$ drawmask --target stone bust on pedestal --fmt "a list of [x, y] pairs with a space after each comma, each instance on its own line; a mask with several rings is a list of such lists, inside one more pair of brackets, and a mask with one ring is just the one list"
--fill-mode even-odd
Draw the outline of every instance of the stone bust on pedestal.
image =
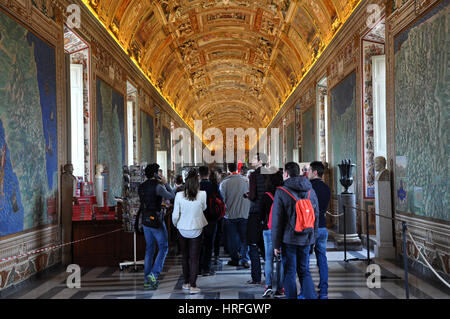
[[390, 181], [390, 177], [389, 170], [386, 169], [386, 160], [383, 156], [379, 156], [375, 158], [375, 171], [379, 173], [376, 174], [376, 181]]

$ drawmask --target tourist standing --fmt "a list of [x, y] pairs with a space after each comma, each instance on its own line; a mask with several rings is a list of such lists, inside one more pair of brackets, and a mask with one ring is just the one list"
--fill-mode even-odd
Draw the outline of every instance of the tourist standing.
[[227, 246], [231, 259], [228, 263], [228, 265], [237, 266], [241, 263], [245, 268], [249, 268], [247, 253], [248, 249], [246, 234], [247, 230], [247, 221], [249, 212], [250, 204], [249, 200], [244, 195], [248, 194], [249, 187], [247, 178], [237, 173], [237, 165], [234, 163], [228, 163], [228, 169], [231, 174], [222, 181], [219, 188], [226, 207], [226, 212], [224, 218], [224, 230], [227, 242]]
[[[317, 236], [319, 217], [319, 211], [318, 200], [310, 182], [307, 178], [300, 177], [300, 169], [298, 163], [290, 162], [285, 165], [283, 177], [285, 179], [283, 188], [278, 188], [275, 194], [272, 215], [272, 241], [275, 255], [281, 254], [285, 277], [283, 285], [285, 289], [285, 294], [288, 299], [297, 299], [296, 274], [297, 272], [303, 293], [299, 298], [313, 299], [317, 298], [314, 288], [314, 284], [309, 269], [310, 249], [312, 244], [314, 244]], [[314, 212], [314, 227], [306, 229], [299, 233], [295, 233], [295, 228], [297, 215], [296, 210], [296, 204], [299, 199], [309, 199], [312, 205]]]
[[319, 290], [319, 299], [328, 299], [328, 269], [326, 252], [327, 248], [328, 231], [326, 227], [326, 219], [325, 215], [330, 201], [331, 193], [329, 186], [322, 179], [325, 169], [323, 163], [319, 161], [316, 161], [311, 163], [308, 169], [308, 177], [317, 196], [319, 208], [319, 222], [316, 243], [315, 241], [314, 250], [320, 275]]
[[175, 200], [172, 218], [173, 223], [178, 230], [178, 235], [182, 257], [182, 265], [184, 280], [182, 288], [190, 291], [191, 294], [199, 293], [200, 289], [197, 287], [196, 282], [199, 270], [199, 260], [203, 228], [208, 224], [203, 212], [207, 206], [206, 199], [207, 197], [206, 192], [200, 190], [198, 175], [196, 169], [191, 169], [186, 179], [184, 191], [177, 193]]
[[[146, 181], [139, 185], [138, 190], [141, 206], [144, 234], [146, 243], [146, 247], [144, 265], [144, 288], [150, 288], [157, 289], [158, 285], [158, 277], [161, 273], [168, 250], [168, 235], [161, 207], [163, 199], [170, 200], [176, 196], [164, 177], [158, 174], [159, 165], [155, 163], [145, 167]], [[156, 242], [158, 245], [158, 253], [154, 263], [153, 260]]]

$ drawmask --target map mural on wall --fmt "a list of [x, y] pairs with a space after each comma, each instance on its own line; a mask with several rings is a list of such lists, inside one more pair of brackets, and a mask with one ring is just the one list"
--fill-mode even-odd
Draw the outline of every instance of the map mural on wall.
[[302, 158], [302, 162], [311, 162], [316, 160], [316, 147], [315, 143], [316, 139], [315, 128], [315, 124], [314, 107], [312, 107], [302, 114], [302, 129], [303, 143]]
[[396, 160], [395, 170], [396, 184], [396, 205], [398, 210], [421, 216], [448, 221], [450, 217], [448, 211], [450, 200], [448, 176], [449, 172], [448, 160], [450, 156], [449, 141], [448, 142], [449, 130], [448, 101], [450, 84], [448, 57], [449, 46], [447, 34], [450, 16], [449, 12], [450, 6], [448, 1], [443, 1], [428, 13], [395, 38], [395, 122]]
[[[332, 165], [334, 173], [334, 193], [339, 194], [344, 190], [339, 181], [340, 177], [339, 169], [338, 165], [345, 159], [350, 159], [353, 164], [356, 164], [357, 159], [356, 154], [357, 154], [356, 119], [356, 72], [354, 71], [341, 82], [332, 89], [330, 93], [330, 107], [331, 119], [330, 140], [332, 148]], [[356, 192], [357, 188], [356, 167], [354, 173], [354, 180], [353, 185], [348, 190]]]
[[105, 180], [108, 193], [107, 201], [109, 206], [116, 206], [115, 196], [122, 197], [122, 166], [125, 165], [125, 146], [124, 123], [124, 97], [97, 77], [96, 85], [97, 111], [97, 139], [97, 150], [98, 154], [97, 159], [98, 163], [105, 165], [109, 174]]
[[286, 135], [287, 133], [287, 162], [292, 162], [293, 160], [293, 151], [295, 147], [295, 131], [294, 133], [295, 128], [295, 124], [293, 121], [291, 124], [287, 126]]
[[154, 145], [154, 120], [152, 116], [141, 110], [140, 113], [140, 142], [139, 142], [141, 149], [141, 162], [146, 162], [149, 164], [155, 162]]
[[56, 222], [58, 179], [57, 119], [55, 50], [28, 30], [4, 14], [0, 12], [0, 237], [17, 233]]
[[169, 170], [170, 170], [172, 166], [171, 157], [171, 136], [170, 129], [164, 126], [162, 128], [162, 133], [161, 150], [166, 151], [167, 151], [167, 166]]

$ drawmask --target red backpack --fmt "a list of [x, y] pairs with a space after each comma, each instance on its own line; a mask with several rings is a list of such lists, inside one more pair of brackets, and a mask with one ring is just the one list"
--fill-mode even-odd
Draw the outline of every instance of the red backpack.
[[314, 209], [310, 200], [310, 190], [307, 199], [298, 199], [292, 195], [292, 194], [282, 187], [277, 187], [290, 195], [296, 202], [295, 208], [296, 210], [296, 221], [294, 231], [294, 233], [298, 235], [302, 233], [303, 230], [311, 228], [314, 229], [315, 217]]
[[269, 231], [271, 229], [272, 217], [273, 204], [274, 198], [272, 194], [268, 192], [265, 193], [272, 199], [272, 205], [270, 211], [268, 223], [268, 227]]
[[209, 213], [212, 220], [219, 220], [223, 218], [225, 214], [225, 205], [218, 195], [214, 193], [214, 194], [210, 196], [208, 205], [209, 209]]

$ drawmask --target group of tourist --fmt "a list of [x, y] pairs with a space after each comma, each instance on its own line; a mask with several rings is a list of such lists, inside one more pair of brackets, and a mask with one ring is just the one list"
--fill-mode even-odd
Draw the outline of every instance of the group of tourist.
[[[248, 170], [233, 163], [227, 163], [228, 172], [221, 175], [216, 171], [203, 166], [198, 169], [191, 169], [184, 180], [180, 175], [176, 177], [174, 191], [163, 177], [158, 174], [159, 164], [150, 164], [145, 171], [148, 180], [139, 186], [139, 192], [144, 216], [154, 215], [159, 221], [158, 225], [144, 222], [144, 231], [146, 242], [146, 250], [144, 274], [145, 278], [144, 287], [157, 290], [158, 281], [168, 250], [166, 226], [160, 212], [163, 199], [173, 200], [173, 210], [171, 218], [178, 240], [178, 247], [181, 253], [184, 282], [181, 288], [195, 295], [201, 291], [196, 282], [199, 275], [206, 276], [215, 275], [213, 261], [218, 263], [220, 246], [223, 240], [224, 249], [230, 258], [227, 264], [231, 266], [240, 266], [251, 269], [251, 278], [246, 284], [253, 285], [266, 285], [261, 295], [266, 298], [270, 297], [294, 299], [328, 299], [328, 271], [326, 249], [328, 235], [325, 216], [331, 196], [330, 189], [322, 179], [325, 169], [322, 162], [312, 162], [302, 176], [298, 164], [293, 162], [287, 163], [283, 169], [275, 169], [267, 165], [267, 155], [258, 152], [252, 161], [253, 170]], [[320, 276], [317, 294], [309, 269], [310, 254], [315, 253]], [[261, 256], [264, 261], [264, 272], [265, 282], [261, 282], [262, 276]], [[296, 275], [297, 273], [301, 288], [297, 292]], [[158, 254], [153, 262], [156, 242], [158, 246]]]

